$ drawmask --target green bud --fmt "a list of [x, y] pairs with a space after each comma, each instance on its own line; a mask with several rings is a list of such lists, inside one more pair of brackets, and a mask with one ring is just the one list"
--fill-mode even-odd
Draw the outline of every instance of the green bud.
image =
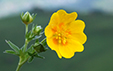
[[42, 30], [42, 27], [40, 26], [35, 26], [33, 29], [33, 33], [39, 35]]
[[35, 49], [37, 53], [44, 52], [48, 49], [46, 48], [41, 44], [36, 45], [38, 46], [34, 46], [34, 50]]
[[[22, 20], [24, 24], [28, 25], [29, 24], [33, 22], [31, 21], [33, 21], [35, 17], [32, 16], [34, 15], [32, 15], [28, 12], [24, 13], [26, 14], [22, 13], [21, 16], [21, 20]], [[35, 16], [36, 16], [36, 15], [35, 14]]]

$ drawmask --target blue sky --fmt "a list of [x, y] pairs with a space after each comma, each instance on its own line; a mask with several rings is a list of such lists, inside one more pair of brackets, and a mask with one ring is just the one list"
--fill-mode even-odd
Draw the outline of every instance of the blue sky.
[[100, 10], [104, 12], [111, 13], [113, 13], [113, 7], [112, 9], [113, 5], [113, 0], [0, 0], [0, 18], [13, 14], [17, 14], [23, 11], [26, 11], [31, 9], [35, 6], [36, 7], [38, 7], [44, 10], [49, 10], [47, 11], [51, 10], [56, 11], [56, 9], [63, 8], [71, 9], [72, 11], [76, 11], [87, 12], [87, 13], [94, 9], [94, 10], [97, 9], [95, 10]]

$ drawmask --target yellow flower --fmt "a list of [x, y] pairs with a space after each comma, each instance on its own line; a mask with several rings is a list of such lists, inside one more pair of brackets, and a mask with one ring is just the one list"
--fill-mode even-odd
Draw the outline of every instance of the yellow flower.
[[47, 27], [46, 25], [45, 31], [45, 35], [47, 38], [46, 40], [49, 47], [53, 50], [55, 50], [58, 55], [59, 58], [63, 58], [62, 57], [66, 58], [70, 58], [74, 56], [75, 52], [82, 52], [84, 50], [84, 46], [83, 45], [86, 41], [87, 40], [87, 36], [84, 33], [85, 23], [81, 20], [76, 20], [77, 16], [77, 13], [75, 12], [69, 13], [71, 14], [65, 13], [67, 12], [63, 10], [59, 10], [56, 12], [52, 14], [54, 15], [52, 15], [49, 23]]

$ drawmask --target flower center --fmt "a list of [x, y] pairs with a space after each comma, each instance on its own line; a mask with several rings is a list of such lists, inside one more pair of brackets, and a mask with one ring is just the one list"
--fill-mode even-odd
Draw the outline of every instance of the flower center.
[[69, 31], [70, 30], [65, 28], [63, 23], [60, 23], [59, 25], [52, 28], [53, 34], [54, 32], [53, 38], [54, 36], [53, 40], [54, 44], [60, 45], [58, 44], [63, 45], [67, 45], [68, 42], [67, 41], [68, 36], [71, 35], [71, 32]]
[[55, 37], [54, 35], [53, 41], [55, 44], [66, 45], [67, 43], [67, 38], [60, 33], [56, 32]]

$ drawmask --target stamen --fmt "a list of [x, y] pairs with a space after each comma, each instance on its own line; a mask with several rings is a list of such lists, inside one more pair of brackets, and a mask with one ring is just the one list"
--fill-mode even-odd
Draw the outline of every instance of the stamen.
[[59, 37], [57, 38], [60, 40], [63, 38]]
[[58, 32], [55, 32], [55, 34], [58, 34]]
[[58, 40], [59, 43], [63, 42], [61, 41], [63, 40]]
[[58, 34], [58, 36], [61, 36], [61, 34]]
[[58, 36], [55, 38], [58, 39]]
[[[58, 31], [57, 32], [56, 27], [54, 27], [53, 30], [55, 34], [55, 38], [53, 40], [55, 44], [66, 45], [67, 43], [67, 38], [66, 37], [71, 34], [69, 30], [65, 31], [62, 30]], [[63, 27], [63, 23], [62, 22], [59, 26], [60, 28]], [[62, 31], [63, 31], [63, 32], [62, 33]]]
[[66, 44], [66, 39], [64, 39], [63, 42], [63, 44]]

